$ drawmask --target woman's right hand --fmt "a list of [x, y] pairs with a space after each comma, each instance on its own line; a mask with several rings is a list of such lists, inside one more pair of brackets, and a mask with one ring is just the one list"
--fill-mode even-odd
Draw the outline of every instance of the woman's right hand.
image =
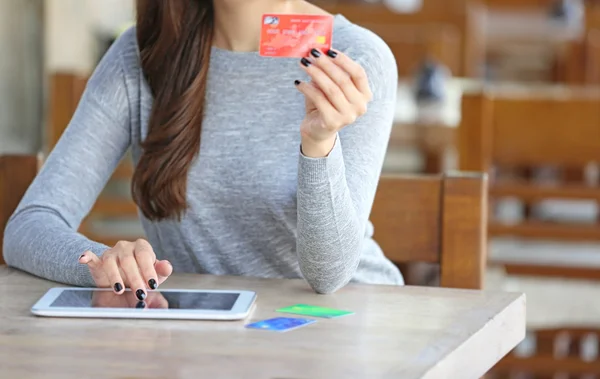
[[171, 264], [166, 260], [158, 261], [151, 245], [145, 240], [139, 239], [134, 242], [120, 241], [112, 248], [104, 252], [100, 258], [91, 251], [86, 251], [79, 259], [79, 263], [87, 265], [97, 287], [102, 288], [111, 287], [116, 294], [122, 294], [127, 287], [132, 289], [140, 301], [146, 298], [148, 289], [156, 290], [172, 273], [173, 269]]

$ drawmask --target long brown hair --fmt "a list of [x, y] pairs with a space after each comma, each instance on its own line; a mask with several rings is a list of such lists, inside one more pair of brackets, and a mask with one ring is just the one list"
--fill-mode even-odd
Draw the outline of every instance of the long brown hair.
[[132, 197], [146, 218], [156, 221], [166, 219], [180, 219], [187, 208], [186, 193], [188, 172], [199, 151], [207, 79], [214, 27], [214, 14], [212, 0], [137, 0], [137, 34], [142, 70], [154, 97], [154, 103], [149, 120], [148, 134], [141, 144], [143, 152], [134, 173], [132, 183]]

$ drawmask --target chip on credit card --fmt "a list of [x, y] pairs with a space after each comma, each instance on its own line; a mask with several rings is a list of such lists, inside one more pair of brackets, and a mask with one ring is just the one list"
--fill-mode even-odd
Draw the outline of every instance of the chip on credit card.
[[288, 331], [299, 328], [303, 326], [311, 324], [317, 321], [312, 319], [294, 318], [282, 317], [279, 317], [260, 321], [246, 325], [246, 328], [275, 331], [280, 332]]
[[331, 48], [334, 18], [330, 15], [310, 15], [288, 14], [264, 14], [262, 20], [261, 38], [259, 55], [267, 57], [292, 57], [299, 58], [307, 56], [311, 49], [315, 48], [325, 52]]

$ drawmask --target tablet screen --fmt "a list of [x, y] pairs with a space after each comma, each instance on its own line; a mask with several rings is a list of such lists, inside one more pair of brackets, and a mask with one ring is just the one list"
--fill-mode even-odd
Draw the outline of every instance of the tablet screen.
[[239, 293], [184, 292], [166, 291], [162, 292], [154, 291], [149, 292], [147, 297], [143, 303], [138, 300], [133, 292], [127, 291], [121, 295], [117, 295], [111, 291], [77, 290], [64, 290], [52, 303], [49, 307], [90, 308], [140, 308], [140, 302], [144, 308], [180, 309], [195, 310], [207, 310], [230, 311], [233, 307], [239, 297]]

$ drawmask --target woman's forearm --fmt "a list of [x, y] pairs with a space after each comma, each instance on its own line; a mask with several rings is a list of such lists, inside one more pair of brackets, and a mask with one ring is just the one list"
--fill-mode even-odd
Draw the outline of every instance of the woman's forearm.
[[5, 230], [3, 248], [4, 257], [8, 265], [49, 280], [72, 285], [83, 286], [93, 286], [94, 282], [87, 267], [78, 263], [79, 255], [88, 250], [100, 255], [108, 247], [88, 239], [71, 228], [56, 214], [50, 209], [32, 206], [17, 213], [10, 221]]
[[297, 199], [298, 219], [297, 252], [301, 270], [305, 278], [314, 290], [319, 293], [332, 293], [347, 284], [354, 275], [360, 259], [364, 226], [357, 215], [356, 208], [347, 184], [341, 144], [337, 141], [327, 158], [311, 158], [304, 155], [300, 156]]

